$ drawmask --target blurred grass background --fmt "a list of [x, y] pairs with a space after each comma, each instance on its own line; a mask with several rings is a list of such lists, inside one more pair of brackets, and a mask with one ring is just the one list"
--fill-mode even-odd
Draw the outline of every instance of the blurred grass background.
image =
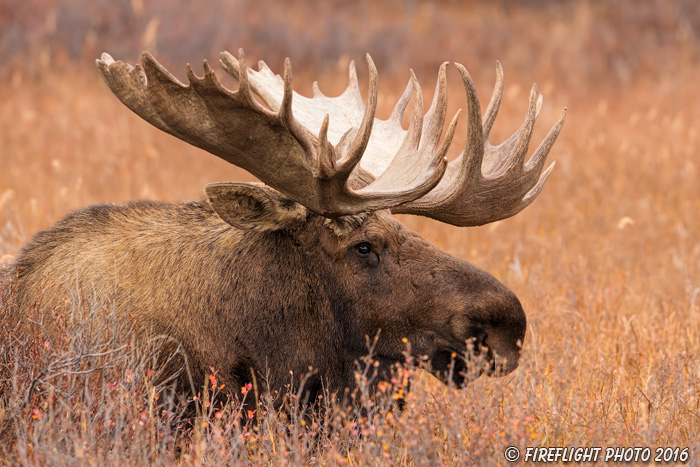
[[[691, 445], [693, 459], [700, 460], [700, 392], [698, 360], [700, 352], [700, 214], [699, 162], [700, 3], [693, 1], [464, 1], [425, 2], [213, 0], [204, 4], [184, 1], [0, 0], [0, 258], [10, 259], [31, 236], [74, 209], [90, 204], [141, 198], [183, 201], [200, 197], [205, 183], [229, 180], [251, 180], [250, 176], [147, 125], [121, 105], [102, 82], [93, 66], [102, 51], [134, 64], [147, 49], [182, 80], [187, 61], [199, 71], [202, 58], [216, 64], [219, 51], [245, 49], [250, 65], [260, 58], [280, 74], [284, 57], [293, 59], [295, 89], [309, 96], [314, 79], [332, 96], [346, 87], [348, 61], [356, 60], [361, 84], [367, 78], [364, 54], [370, 52], [380, 72], [379, 115], [386, 119], [414, 68], [429, 103], [440, 63], [446, 60], [463, 63], [474, 77], [484, 109], [495, 81], [495, 61], [500, 59], [506, 75], [504, 99], [491, 139], [499, 144], [518, 127], [525, 113], [529, 88], [534, 81], [546, 99], [536, 127], [531, 152], [565, 105], [570, 110], [563, 130], [549, 157], [558, 164], [538, 200], [517, 217], [479, 228], [460, 229], [419, 218], [401, 219], [440, 247], [491, 272], [519, 294], [530, 321], [521, 366], [511, 377], [478, 381], [444, 405], [466, 428], [462, 437], [440, 436], [453, 427], [446, 421], [428, 423], [425, 442], [452, 443], [455, 452], [483, 447], [497, 461], [506, 442], [518, 445]], [[448, 71], [450, 111], [465, 106], [463, 92], [454, 69]], [[438, 405], [446, 390], [434, 385], [427, 399]], [[463, 125], [451, 155], [459, 151], [464, 139]]]

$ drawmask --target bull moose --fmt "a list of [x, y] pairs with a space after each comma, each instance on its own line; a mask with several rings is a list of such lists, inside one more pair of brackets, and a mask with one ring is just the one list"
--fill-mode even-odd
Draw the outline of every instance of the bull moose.
[[[526, 329], [526, 316], [516, 295], [489, 274], [438, 249], [391, 216], [396, 213], [426, 216], [455, 226], [476, 226], [513, 216], [531, 203], [540, 192], [554, 165], [543, 171], [546, 158], [563, 125], [566, 108], [531, 158], [525, 162], [529, 142], [542, 100], [533, 86], [524, 123], [505, 143], [494, 147], [487, 141], [503, 95], [502, 67], [497, 64], [497, 83], [483, 118], [473, 82], [463, 65], [456, 64], [467, 98], [467, 141], [463, 153], [449, 163], [445, 156], [455, 133], [459, 111], [445, 130], [447, 62], [441, 65], [432, 105], [424, 115], [421, 89], [413, 73], [390, 118], [377, 120], [377, 69], [368, 54], [369, 84], [367, 103], [363, 103], [354, 66], [350, 63], [349, 84], [340, 97], [326, 97], [315, 84], [312, 99], [294, 93], [290, 60], [285, 61], [283, 78], [275, 74], [261, 61], [257, 72], [246, 67], [242, 50], [237, 57], [222, 52], [220, 65], [240, 83], [237, 92], [223, 86], [205, 60], [203, 78], [187, 68], [188, 85], [182, 84], [148, 53], [143, 54], [141, 65], [131, 66], [104, 54], [96, 65], [109, 88], [128, 108], [158, 128], [250, 172], [263, 183], [215, 183], [205, 186], [206, 199], [185, 203], [135, 201], [120, 205], [98, 205], [74, 212], [24, 246], [13, 267], [14, 316], [19, 319], [38, 306], [57, 312], [78, 289], [114, 291], [114, 312], [120, 320], [136, 323], [144, 340], [149, 335], [167, 336], [182, 345], [193, 375], [202, 379], [207, 368], [218, 368], [220, 381], [230, 388], [241, 388], [256, 374], [263, 375], [267, 390], [281, 390], [291, 374], [311, 374], [305, 386], [311, 398], [324, 389], [335, 392], [354, 387], [355, 362], [367, 354], [367, 337], [377, 337], [372, 350], [382, 372], [404, 359], [408, 341], [413, 355], [429, 359], [435, 376], [460, 387], [466, 383], [467, 349], [478, 352], [489, 362], [484, 371], [504, 375], [517, 367]], [[408, 130], [402, 127], [402, 118], [410, 101], [413, 105]]]

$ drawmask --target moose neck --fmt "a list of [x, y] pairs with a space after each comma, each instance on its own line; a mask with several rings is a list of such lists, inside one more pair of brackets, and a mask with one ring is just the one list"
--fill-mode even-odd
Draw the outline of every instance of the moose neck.
[[[347, 316], [349, 311], [330, 304], [348, 301], [339, 297], [344, 293], [337, 289], [330, 278], [339, 274], [319, 259], [317, 254], [318, 228], [329, 230], [324, 225], [310, 223], [297, 232], [244, 232], [240, 241], [235, 242], [236, 253], [229, 257], [225, 268], [235, 282], [235, 299], [227, 308], [233, 319], [240, 320], [239, 329], [255, 330], [247, 336], [240, 336], [246, 355], [275, 355], [276, 368], [284, 368], [276, 374], [268, 361], [243, 360], [232, 372], [240, 383], [250, 381], [252, 368], [260, 379], [266, 379], [267, 390], [282, 390], [285, 385], [291, 385], [296, 392], [302, 382], [311, 400], [325, 387], [333, 391], [352, 383], [353, 357], [348, 356], [344, 346], [346, 330], [341, 316]], [[328, 381], [342, 381], [338, 388], [328, 388]]]

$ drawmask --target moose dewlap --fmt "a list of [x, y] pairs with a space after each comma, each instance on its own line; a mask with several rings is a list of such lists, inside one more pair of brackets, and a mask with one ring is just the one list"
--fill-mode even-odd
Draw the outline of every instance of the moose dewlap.
[[[535, 200], [552, 168], [543, 171], [547, 155], [563, 124], [565, 111], [526, 164], [527, 148], [542, 100], [533, 86], [526, 116], [520, 129], [499, 147], [487, 142], [502, 97], [503, 81], [499, 63], [495, 90], [483, 118], [473, 82], [463, 65], [456, 64], [466, 95], [467, 144], [460, 156], [448, 164], [445, 155], [457, 127], [457, 116], [446, 126], [446, 63], [441, 66], [432, 106], [423, 114], [422, 92], [413, 73], [389, 120], [376, 119], [377, 72], [369, 55], [369, 96], [363, 103], [353, 63], [348, 87], [339, 97], [327, 98], [314, 85], [314, 96], [308, 99], [293, 92], [290, 61], [286, 60], [283, 79], [260, 62], [259, 72], [246, 68], [242, 50], [237, 59], [224, 51], [220, 64], [240, 82], [237, 92], [224, 88], [205, 61], [201, 79], [187, 66], [188, 85], [179, 82], [146, 52], [139, 67], [104, 56], [96, 64], [109, 88], [128, 107], [154, 126], [252, 173], [264, 183], [217, 183], [206, 186], [206, 199], [189, 203], [136, 202], [91, 207], [72, 213], [25, 246], [13, 267], [13, 317], [19, 321], [38, 311], [54, 317], [79, 290], [108, 291], [113, 300], [110, 309], [119, 321], [131, 323], [138, 339], [165, 335], [184, 349], [194, 382], [200, 383], [207, 368], [216, 367], [220, 383], [236, 390], [258, 375], [268, 390], [281, 390], [292, 372], [299, 376], [315, 370], [305, 385], [312, 399], [323, 387], [335, 393], [354, 386], [355, 361], [367, 354], [367, 339], [378, 336], [373, 351], [382, 373], [405, 358], [406, 339], [414, 356], [428, 357], [434, 375], [459, 386], [465, 384], [468, 353], [478, 353], [487, 361], [486, 372], [504, 374], [516, 369], [526, 330], [526, 316], [516, 296], [488, 273], [437, 248], [393, 218], [394, 213], [421, 215], [458, 226], [481, 225], [514, 215]], [[413, 100], [410, 128], [402, 129], [402, 115]]]

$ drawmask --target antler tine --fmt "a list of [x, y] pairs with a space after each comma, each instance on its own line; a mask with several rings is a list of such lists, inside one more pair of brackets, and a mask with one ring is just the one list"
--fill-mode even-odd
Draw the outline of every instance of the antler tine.
[[[467, 140], [462, 159], [461, 184], [466, 185], [475, 178], [481, 175], [481, 169], [484, 153], [484, 143], [485, 139], [482, 125], [480, 104], [475, 86], [470, 75], [464, 66], [460, 64], [455, 64], [461, 74], [467, 100]], [[458, 158], [454, 163], [456, 165], [460, 162]]]
[[323, 122], [319, 135], [317, 155], [317, 169], [319, 174], [319, 178], [324, 179], [330, 179], [337, 171], [335, 163], [336, 158], [334, 149], [327, 138], [329, 123], [329, 116], [326, 115]]
[[446, 154], [452, 142], [458, 121], [461, 110], [460, 108], [455, 115], [449, 126], [444, 139], [437, 152], [435, 161], [437, 161], [441, 159], [446, 161]]
[[[411, 117], [411, 121], [408, 133], [404, 141], [407, 144], [407, 148], [417, 149], [420, 143], [422, 133], [424, 114], [423, 94], [419, 83], [412, 69], [410, 70], [411, 80], [414, 89], [413, 98], [413, 107]], [[405, 149], [401, 148], [400, 151]]]
[[[378, 98], [378, 83], [376, 66], [368, 53], [366, 57], [369, 73], [369, 88], [368, 101], [360, 127], [354, 141], [347, 154], [339, 161], [337, 170], [339, 174], [349, 176], [352, 171], [359, 162], [366, 149], [371, 134]], [[353, 65], [351, 68], [351, 86], [353, 82], [354, 75], [354, 87], [357, 87], [357, 80]]]
[[238, 52], [237, 69], [238, 70], [237, 77], [239, 81], [239, 86], [238, 93], [246, 96], [246, 98], [251, 97], [252, 93], [250, 88], [250, 84], [246, 70], [246, 63], [244, 51], [241, 47]]
[[[222, 68], [237, 80], [240, 80], [239, 69], [240, 71], [240, 65], [238, 61], [232, 54], [226, 51], [220, 53], [220, 57], [219, 61], [222, 66]], [[239, 49], [239, 56], [242, 50], [243, 49]]]
[[560, 114], [558, 119], [535, 151], [531, 158], [525, 165], [525, 171], [529, 172], [533, 171], [539, 175], [542, 170], [548, 154], [551, 148], [555, 142], [563, 126], [567, 112], [567, 108], [565, 107]]
[[483, 127], [484, 139], [488, 140], [489, 135], [498, 113], [503, 93], [503, 70], [500, 61], [496, 61], [496, 70], [497, 78], [492, 95], [484, 115], [482, 122]]
[[467, 144], [462, 155], [449, 164], [445, 176], [435, 189], [423, 197], [392, 209], [394, 213], [423, 215], [458, 226], [481, 225], [512, 216], [530, 204], [540, 192], [553, 168], [554, 163], [540, 176], [547, 155], [563, 126], [566, 108], [528, 163], [523, 164], [535, 120], [543, 102], [533, 85], [525, 120], [518, 131], [498, 147], [491, 146], [486, 138], [493, 124], [501, 101], [503, 88], [502, 69], [497, 63], [497, 81], [492, 98], [482, 120], [477, 95], [472, 81], [464, 66], [456, 65], [461, 74], [468, 103]]
[[434, 148], [438, 145], [444, 125], [447, 107], [446, 69], [449, 62], [444, 62], [441, 66], [438, 75], [438, 81], [432, 103], [427, 115], [428, 121], [426, 132], [429, 136], [427, 142], [426, 153], [435, 152], [435, 154], [431, 164], [436, 165], [446, 160], [446, 154], [452, 142], [460, 112], [458, 111], [451, 122], [449, 126], [443, 142], [436, 152]]
[[[292, 82], [292, 72], [290, 58], [286, 58], [284, 64], [284, 89], [282, 103], [279, 110], [279, 116], [281, 121], [286, 124], [290, 124], [294, 119], [292, 111], [292, 101], [293, 97]], [[247, 73], [245, 73], [246, 77]]]
[[433, 149], [438, 145], [444, 125], [447, 107], [446, 69], [449, 62], [443, 62], [439, 68], [438, 79], [431, 106], [425, 116], [424, 131], [425, 136], [424, 144]]
[[495, 177], [499, 176], [504, 172], [511, 170], [516, 167], [522, 167], [528, 148], [537, 114], [538, 95], [536, 85], [533, 84], [529, 97], [529, 102], [527, 111], [523, 122], [518, 130], [501, 145], [495, 146], [487, 144], [483, 172], [490, 177]]
[[518, 210], [519, 211], [530, 205], [541, 191], [546, 181], [553, 170], [557, 162], [552, 162], [552, 163], [537, 180], [537, 182], [533, 188], [524, 196], [520, 206]]
[[413, 92], [413, 81], [409, 79], [408, 83], [403, 93], [392, 112], [389, 120], [393, 122], [398, 122], [400, 126], [402, 120], [409, 101]]
[[[359, 83], [356, 70], [355, 61], [351, 60], [349, 64], [348, 71], [348, 77], [349, 81], [345, 92], [352, 94], [356, 101], [362, 103], [362, 98], [359, 86]], [[370, 73], [372, 73], [372, 68], [374, 71], [376, 81], [376, 68], [369, 54], [366, 54], [366, 58], [370, 67]], [[369, 64], [371, 61], [371, 67]]]
[[[414, 73], [411, 69], [410, 74], [410, 86], [409, 86], [412, 91], [413, 107], [408, 132], [406, 132], [400, 147], [394, 155], [389, 165], [382, 175], [396, 166], [415, 162], [415, 158], [410, 156], [418, 149], [420, 144], [423, 125], [424, 113], [422, 90], [418, 81]], [[407, 103], [403, 103], [404, 95], [395, 106], [403, 116], [404, 111]], [[400, 127], [401, 122], [397, 119], [397, 123]]]
[[[535, 185], [525, 195], [519, 204], [514, 210], [514, 214], [511, 214], [511, 216], [519, 212], [524, 209], [532, 203], [539, 194], [544, 186], [546, 181], [553, 170], [557, 162], [553, 162], [544, 172], [540, 177], [535, 179], [536, 181]], [[510, 216], [505, 216], [501, 219], [508, 217]]]

